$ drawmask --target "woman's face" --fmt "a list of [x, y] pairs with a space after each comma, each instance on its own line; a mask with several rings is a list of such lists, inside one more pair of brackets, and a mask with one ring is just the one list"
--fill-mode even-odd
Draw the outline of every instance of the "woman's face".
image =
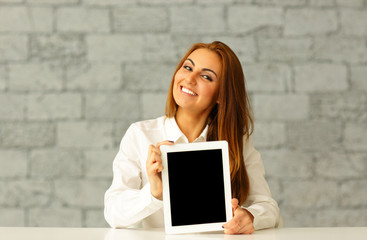
[[182, 108], [182, 110], [187, 110], [199, 114], [209, 114], [211, 110], [215, 105], [218, 98], [219, 84], [221, 72], [221, 64], [220, 57], [214, 52], [204, 48], [200, 48], [191, 53], [177, 72], [174, 78], [173, 95], [174, 99], [178, 106], [178, 108]]

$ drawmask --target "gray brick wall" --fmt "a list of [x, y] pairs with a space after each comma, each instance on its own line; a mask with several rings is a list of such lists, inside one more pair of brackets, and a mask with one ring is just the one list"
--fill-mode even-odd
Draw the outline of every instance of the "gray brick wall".
[[0, 226], [107, 227], [103, 217], [103, 193], [111, 183], [112, 162], [122, 136], [131, 122], [163, 115], [167, 90], [172, 74], [179, 58], [193, 42], [221, 40], [232, 47], [242, 61], [255, 114], [255, 133], [253, 137], [256, 146], [262, 154], [271, 190], [279, 205], [287, 227], [326, 226], [367, 226], [367, 0], [361, 0], [103, 0], [0, 0]]

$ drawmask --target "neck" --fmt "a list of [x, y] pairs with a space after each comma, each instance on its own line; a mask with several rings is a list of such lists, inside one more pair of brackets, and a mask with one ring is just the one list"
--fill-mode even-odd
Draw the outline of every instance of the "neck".
[[208, 114], [207, 115], [190, 113], [179, 108], [176, 113], [175, 119], [176, 119], [177, 124], [182, 132], [186, 136], [190, 143], [194, 141], [197, 137], [199, 137], [202, 132], [206, 126]]

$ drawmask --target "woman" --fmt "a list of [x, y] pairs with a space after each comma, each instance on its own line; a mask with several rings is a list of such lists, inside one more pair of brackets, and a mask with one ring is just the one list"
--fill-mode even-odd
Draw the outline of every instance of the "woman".
[[112, 184], [105, 194], [105, 218], [112, 227], [164, 227], [163, 215], [162, 188], [161, 172], [163, 168], [159, 146], [177, 143], [184, 143], [205, 141], [226, 140], [229, 145], [231, 178], [233, 219], [223, 225], [224, 232], [230, 234], [250, 234], [258, 229], [276, 227], [279, 220], [279, 209], [277, 203], [272, 199], [268, 185], [264, 177], [264, 169], [260, 155], [254, 148], [250, 138], [252, 131], [253, 122], [249, 100], [246, 92], [244, 76], [240, 62], [232, 50], [223, 43], [217, 41], [209, 44], [200, 43], [193, 45], [180, 62], [177, 67], [170, 86], [166, 107], [166, 113], [164, 117], [132, 124], [127, 131], [121, 142], [120, 149], [113, 163], [113, 171], [114, 175]]

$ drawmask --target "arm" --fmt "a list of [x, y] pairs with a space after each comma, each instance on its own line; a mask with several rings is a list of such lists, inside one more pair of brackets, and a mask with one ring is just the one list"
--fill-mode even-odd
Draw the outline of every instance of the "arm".
[[141, 178], [143, 170], [140, 163], [141, 151], [148, 151], [148, 149], [141, 149], [146, 146], [140, 146], [139, 133], [133, 124], [127, 131], [121, 142], [119, 151], [114, 160], [113, 165], [113, 179], [111, 187], [105, 192], [105, 208], [104, 212], [106, 221], [114, 228], [118, 228], [132, 226], [138, 223], [143, 219], [160, 209], [163, 205], [162, 201], [155, 198], [151, 195], [150, 184], [148, 183], [143, 186], [142, 178]]
[[255, 230], [267, 228], [277, 227], [279, 222], [280, 212], [279, 208], [276, 202], [272, 197], [269, 187], [265, 178], [265, 172], [262, 160], [259, 152], [255, 149], [251, 140], [246, 141], [244, 140], [245, 144], [244, 149], [244, 156], [247, 173], [249, 178], [250, 186], [250, 190], [249, 195], [245, 202], [241, 207], [249, 212], [253, 215], [254, 219], [253, 223]]

